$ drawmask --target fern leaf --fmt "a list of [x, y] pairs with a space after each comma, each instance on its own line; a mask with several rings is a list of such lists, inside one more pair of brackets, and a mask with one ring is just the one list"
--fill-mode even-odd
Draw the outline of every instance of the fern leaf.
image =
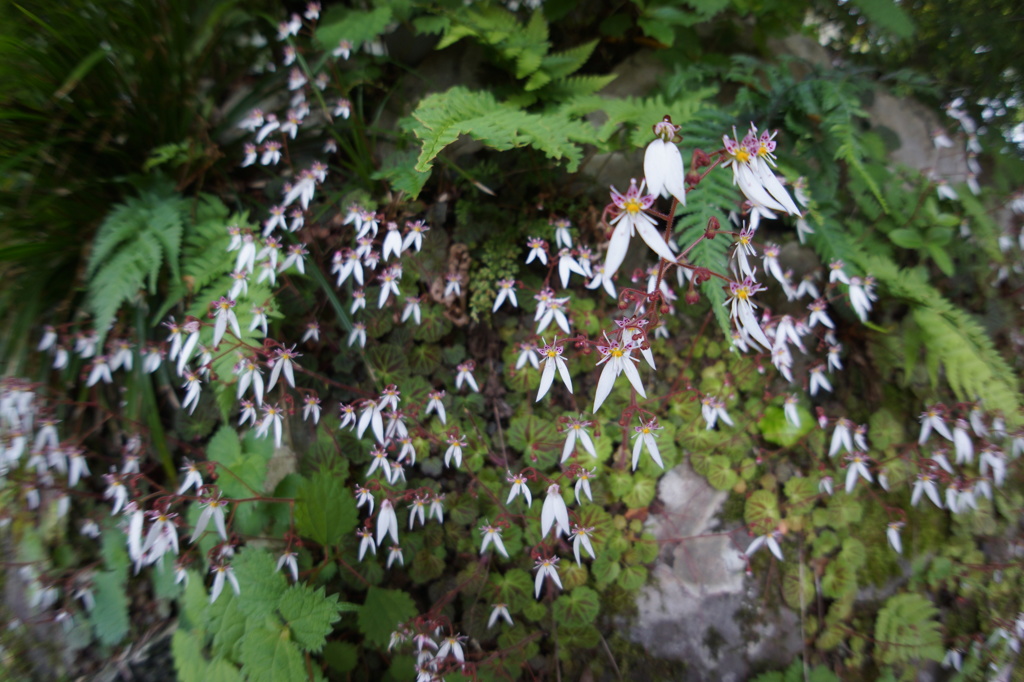
[[594, 141], [593, 132], [586, 123], [573, 119], [561, 112], [542, 114], [529, 113], [507, 103], [499, 103], [489, 92], [474, 92], [461, 87], [455, 87], [444, 93], [433, 94], [423, 99], [412, 115], [418, 124], [411, 128], [423, 145], [415, 168], [420, 172], [429, 171], [439, 153], [464, 133], [499, 151], [526, 146], [532, 146], [542, 151], [553, 160], [566, 160], [569, 171], [575, 171], [582, 156], [582, 151], [577, 143]]
[[939, 366], [944, 370], [946, 380], [959, 399], [969, 401], [979, 398], [990, 408], [1003, 410], [1009, 421], [1016, 423], [1021, 400], [1015, 372], [1000, 355], [981, 325], [942, 296], [940, 292], [929, 284], [922, 273], [916, 270], [901, 270], [891, 260], [878, 256], [863, 259], [862, 267], [884, 285], [890, 294], [913, 304], [912, 313], [914, 321], [921, 329], [919, 340], [925, 347], [933, 384], [937, 382]]
[[108, 259], [121, 244], [137, 234], [142, 227], [139, 221], [139, 215], [138, 200], [133, 198], [124, 204], [117, 205], [104, 220], [97, 234], [86, 272], [87, 278], [91, 278], [102, 263]]
[[574, 73], [584, 65], [591, 55], [598, 44], [597, 39], [581, 45], [559, 52], [550, 54], [544, 57], [541, 67], [553, 80], [566, 77]]
[[919, 659], [941, 661], [944, 655], [940, 628], [936, 620], [939, 612], [929, 600], [918, 594], [900, 594], [889, 599], [884, 608], [880, 611], [876, 622], [875, 635], [878, 658], [885, 663], [906, 663]]

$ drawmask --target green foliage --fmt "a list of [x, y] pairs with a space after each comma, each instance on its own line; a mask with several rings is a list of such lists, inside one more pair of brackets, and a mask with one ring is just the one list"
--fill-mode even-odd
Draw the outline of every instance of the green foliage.
[[898, 594], [889, 599], [879, 613], [875, 626], [875, 637], [879, 660], [885, 663], [907, 663], [921, 659], [939, 661], [943, 658], [942, 636], [939, 624], [935, 620], [938, 613], [933, 604], [926, 598], [918, 594]]
[[[923, 345], [927, 352], [926, 363], [933, 385], [938, 383], [940, 367], [952, 389], [961, 400], [980, 398], [988, 405], [1004, 410], [1011, 421], [1016, 421], [1017, 408], [1020, 404], [1019, 389], [1013, 372], [995, 349], [991, 340], [980, 325], [942, 296], [940, 292], [927, 282], [920, 270], [899, 269], [891, 261], [875, 256], [863, 260], [862, 265], [884, 285], [892, 296], [911, 303], [914, 323], [907, 331], [908, 348]], [[910, 379], [918, 355], [908, 352], [906, 379]]]
[[314, 475], [302, 486], [295, 507], [296, 524], [299, 532], [319, 543], [328, 546], [337, 545], [343, 537], [350, 535], [357, 523], [357, 515], [354, 498], [348, 488], [342, 488], [338, 480], [329, 474], [321, 472]]
[[337, 595], [325, 595], [324, 588], [314, 590], [305, 585], [298, 584], [290, 587], [282, 596], [278, 607], [281, 615], [289, 625], [290, 635], [303, 650], [315, 653], [322, 649], [327, 637], [333, 629], [333, 625], [341, 616], [339, 609]]
[[156, 293], [158, 277], [162, 266], [167, 266], [174, 281], [179, 278], [179, 254], [182, 238], [184, 213], [188, 204], [166, 184], [159, 183], [113, 209], [100, 226], [85, 274], [89, 281], [87, 299], [87, 305], [95, 317], [95, 325], [102, 341], [119, 308], [125, 303], [134, 299], [147, 283], [150, 294]]
[[130, 626], [128, 608], [128, 601], [125, 591], [125, 574], [120, 571], [102, 571], [94, 576], [93, 581], [95, 604], [90, 616], [97, 638], [103, 645], [116, 645], [128, 634]]
[[416, 613], [416, 607], [410, 596], [405, 591], [370, 587], [367, 593], [366, 598], [359, 612], [358, 620], [359, 628], [370, 641], [379, 647], [383, 647], [389, 640], [391, 633], [395, 630], [396, 626], [412, 618]]
[[413, 121], [407, 128], [421, 141], [421, 151], [415, 167], [418, 172], [427, 173], [443, 149], [457, 140], [460, 135], [467, 135], [494, 149], [501, 151], [526, 146], [534, 147], [553, 160], [565, 160], [569, 171], [576, 171], [583, 155], [580, 144], [595, 142], [594, 132], [588, 124], [559, 111], [543, 114], [530, 113], [513, 104], [500, 102], [488, 91], [473, 91], [458, 85], [443, 93], [432, 94], [422, 99], [412, 114]]

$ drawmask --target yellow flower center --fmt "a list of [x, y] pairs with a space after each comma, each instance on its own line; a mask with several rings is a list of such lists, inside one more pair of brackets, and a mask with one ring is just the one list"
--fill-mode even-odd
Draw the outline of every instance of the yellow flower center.
[[622, 357], [624, 353], [621, 349], [617, 348], [614, 348], [610, 350], [610, 355], [617, 358]]
[[736, 298], [743, 300], [747, 300], [750, 296], [750, 292], [749, 287], [741, 287], [736, 290], [735, 294]]
[[750, 155], [747, 149], [741, 147], [736, 151], [734, 155], [737, 161], [745, 163], [749, 161]]
[[624, 210], [628, 213], [635, 214], [641, 211], [642, 209], [641, 203], [635, 198], [628, 198], [625, 202]]

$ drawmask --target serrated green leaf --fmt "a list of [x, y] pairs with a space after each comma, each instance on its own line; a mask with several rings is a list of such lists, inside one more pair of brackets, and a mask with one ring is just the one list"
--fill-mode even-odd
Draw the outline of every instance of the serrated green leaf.
[[130, 626], [128, 611], [128, 600], [125, 591], [125, 578], [123, 572], [103, 571], [93, 577], [93, 591], [95, 606], [89, 615], [98, 639], [102, 644], [110, 646], [118, 644], [128, 633]]
[[325, 50], [334, 50], [341, 40], [347, 40], [358, 50], [363, 44], [379, 37], [392, 20], [391, 7], [383, 6], [370, 10], [351, 9], [343, 6], [334, 6], [324, 12], [316, 32], [316, 39]]
[[325, 588], [314, 590], [303, 584], [297, 584], [290, 587], [281, 598], [278, 608], [281, 615], [285, 620], [296, 643], [305, 650], [316, 653], [320, 651], [333, 628], [333, 624], [341, 618], [337, 595], [325, 595]]
[[345, 537], [353, 532], [358, 522], [358, 516], [354, 499], [350, 490], [343, 488], [341, 482], [332, 474], [317, 471], [301, 488], [295, 507], [296, 527], [301, 534], [323, 545], [330, 546], [336, 545]]
[[303, 680], [307, 679], [302, 653], [299, 649], [288, 637], [288, 631], [282, 628], [273, 630], [265, 626], [260, 626], [247, 632], [241, 646], [242, 671], [249, 682], [279, 682], [283, 680]]
[[284, 574], [276, 570], [276, 560], [268, 551], [246, 547], [233, 558], [231, 564], [240, 586], [242, 597], [238, 599], [238, 608], [248, 617], [264, 618], [273, 614], [281, 598], [288, 586]]
[[929, 600], [918, 594], [899, 594], [889, 599], [884, 607], [879, 613], [875, 629], [875, 647], [880, 660], [885, 663], [904, 663], [919, 659], [941, 661], [945, 652], [939, 625], [937, 621], [938, 611]]
[[370, 587], [367, 593], [365, 602], [359, 612], [358, 623], [360, 629], [370, 641], [383, 647], [390, 639], [390, 635], [402, 624], [414, 617], [417, 611], [414, 601], [405, 591]]

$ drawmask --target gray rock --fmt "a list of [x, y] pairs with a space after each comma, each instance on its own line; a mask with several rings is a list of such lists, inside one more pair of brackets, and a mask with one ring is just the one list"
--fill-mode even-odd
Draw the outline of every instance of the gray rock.
[[665, 508], [648, 520], [648, 528], [663, 545], [661, 555], [652, 568], [652, 581], [637, 597], [638, 614], [630, 630], [631, 639], [643, 645], [651, 655], [686, 662], [686, 670], [679, 679], [692, 680], [715, 679], [724, 682], [747, 679], [753, 668], [782, 666], [802, 650], [798, 615], [791, 611], [765, 612], [756, 588], [744, 579], [745, 562], [729, 531], [723, 527], [718, 516], [729, 493], [714, 489], [685, 463], [665, 474], [659, 485], [659, 497]]

